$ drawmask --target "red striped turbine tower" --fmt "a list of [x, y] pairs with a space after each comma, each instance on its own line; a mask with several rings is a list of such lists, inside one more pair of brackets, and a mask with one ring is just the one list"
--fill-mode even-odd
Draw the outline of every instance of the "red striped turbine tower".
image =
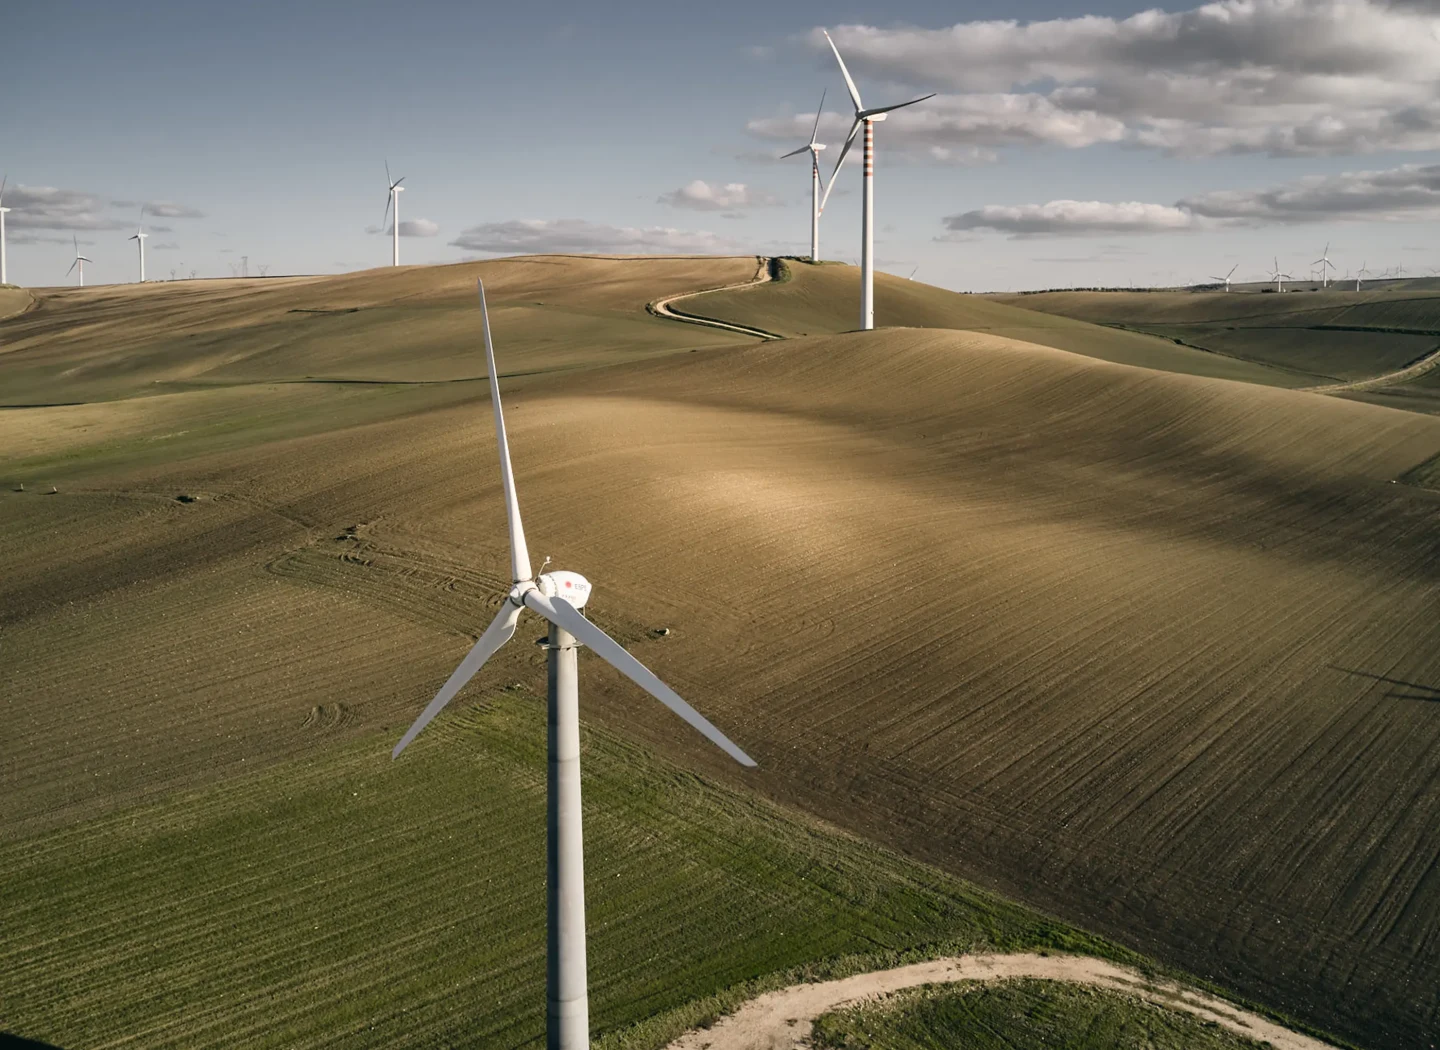
[[822, 210], [841, 166], [860, 128], [864, 128], [864, 152], [861, 262], [861, 330], [874, 329], [873, 232], [873, 124], [883, 120], [888, 112], [918, 103], [934, 96], [933, 93], [898, 104], [870, 109], [864, 107], [858, 90], [828, 32], [822, 30], [834, 53], [854, 106], [854, 120], [827, 187], [821, 206]]

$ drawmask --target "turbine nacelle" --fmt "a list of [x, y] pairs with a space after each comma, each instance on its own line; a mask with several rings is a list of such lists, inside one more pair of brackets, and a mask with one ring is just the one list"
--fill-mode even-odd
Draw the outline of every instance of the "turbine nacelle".
[[547, 598], [561, 597], [576, 609], [582, 609], [587, 602], [592, 590], [592, 585], [586, 578], [572, 571], [560, 570], [540, 575], [535, 581], [536, 589]]

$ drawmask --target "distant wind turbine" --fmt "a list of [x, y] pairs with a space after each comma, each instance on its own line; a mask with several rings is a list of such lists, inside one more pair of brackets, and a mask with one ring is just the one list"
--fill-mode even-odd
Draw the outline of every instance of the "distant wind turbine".
[[818, 124], [822, 114], [826, 91], [823, 91], [809, 143], [784, 155], [781, 160], [806, 152], [810, 152], [812, 163], [812, 204], [811, 227], [811, 262], [818, 262], [818, 229], [822, 205], [820, 196], [821, 186], [821, 177], [818, 163], [819, 151], [825, 150], [826, 146], [817, 142]]
[[78, 287], [84, 287], [84, 263], [93, 261], [80, 254], [78, 250], [78, 239], [72, 235], [72, 241], [74, 241], [75, 253], [75, 259], [71, 267], [67, 272], [67, 277], [70, 272], [78, 270]]
[[864, 152], [861, 259], [861, 330], [874, 329], [873, 204], [874, 123], [884, 120], [888, 112], [918, 103], [934, 96], [933, 93], [898, 104], [868, 109], [864, 107], [858, 90], [828, 32], [822, 30], [835, 55], [854, 107], [854, 116], [851, 128], [828, 183], [821, 206], [822, 210], [845, 158], [862, 126], [864, 130]]
[[5, 226], [4, 216], [11, 210], [3, 206], [3, 195], [5, 186], [8, 182], [8, 174], [0, 178], [0, 284], [8, 284], [8, 275], [6, 257]]
[[392, 266], [399, 266], [398, 194], [403, 191], [402, 185], [404, 177], [397, 180], [392, 180], [388, 166], [388, 159], [385, 164], [388, 185], [386, 211], [381, 226], [382, 232], [386, 218], [390, 218], [393, 212], [393, 228], [392, 237], [393, 245]]
[[1333, 264], [1328, 257], [1328, 251], [1329, 245], [1327, 241], [1321, 258], [1312, 263], [1313, 267], [1318, 265], [1321, 277], [1322, 289], [1328, 288], [1328, 275], [1327, 270], [1334, 270]]
[[137, 234], [130, 237], [129, 239], [137, 242], [139, 257], [139, 283], [145, 283], [145, 265], [143, 241], [149, 235], [143, 232], [143, 223], [144, 205], [142, 204], [140, 216], [140, 226], [137, 227]]
[[918, 272], [919, 266], [918, 263], [912, 270], [911, 274], [906, 278], [913, 281], [915, 274]]
[[1210, 280], [1217, 282], [1223, 282], [1224, 286], [1224, 291], [1228, 293], [1230, 291], [1231, 277], [1239, 265], [1235, 264], [1229, 272], [1224, 277], [1211, 276]]
[[1363, 277], [1369, 274], [1366, 264], [1362, 261], [1362, 265], [1357, 274], [1355, 284], [1355, 290], [1360, 292]]
[[589, 1045], [587, 973], [586, 969], [577, 648], [585, 646], [671, 710], [744, 767], [757, 764], [705, 718], [581, 612], [592, 592], [590, 582], [573, 571], [533, 574], [520, 515], [503, 416], [483, 285], [479, 283], [481, 318], [510, 543], [511, 585], [496, 617], [393, 750], [395, 758], [514, 634], [520, 615], [526, 609], [550, 622], [547, 650], [548, 677], [547, 878], [547, 1047], [551, 1050], [586, 1050]]
[[1269, 277], [1276, 282], [1276, 288], [1277, 292], [1284, 292], [1283, 280], [1291, 279], [1289, 274], [1281, 272], [1278, 267], [1278, 256], [1275, 261], [1275, 266]]

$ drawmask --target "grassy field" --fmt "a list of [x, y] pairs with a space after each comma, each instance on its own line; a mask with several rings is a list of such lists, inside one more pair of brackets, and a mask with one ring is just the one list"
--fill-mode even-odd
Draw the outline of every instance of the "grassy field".
[[[594, 580], [593, 615], [762, 763], [744, 775], [593, 660], [585, 668], [585, 716], [592, 725], [732, 789], [754, 792], [1035, 906], [1371, 1048], [1416, 1044], [1440, 1019], [1440, 759], [1440, 635], [1430, 611], [1440, 595], [1440, 501], [1419, 485], [1391, 484], [1440, 454], [1440, 420], [1335, 398], [1128, 367], [987, 333], [910, 328], [759, 343], [650, 318], [664, 351], [603, 350], [577, 369], [512, 327], [498, 348], [530, 549]], [[79, 319], [98, 308], [70, 291], [0, 325], [3, 346], [48, 311], [54, 337], [0, 353], [0, 390], [14, 367], [36, 401], [71, 401], [66, 371], [85, 359], [105, 362], [91, 404], [0, 411], [0, 641], [6, 763], [0, 766], [0, 836], [22, 859], [57, 841], [80, 857], [104, 856], [111, 831], [146, 814], [219, 804], [231, 785], [286, 783], [353, 752], [369, 762], [436, 690], [499, 600], [506, 560], [487, 393], [438, 347], [414, 366], [457, 373], [444, 383], [285, 383], [259, 376], [133, 397], [113, 333], [202, 322], [218, 305], [156, 307], [149, 289], [94, 289], [109, 317], [86, 342]], [[712, 262], [577, 263], [573, 309], [629, 320], [660, 292], [745, 279], [754, 259]], [[518, 261], [301, 283], [285, 294], [331, 305], [423, 294], [526, 272]], [[536, 652], [516, 644], [485, 672], [485, 685], [541, 682]], [[343, 371], [328, 343], [297, 338], [284, 353], [288, 372]], [[438, 825], [415, 842], [408, 858], [454, 849]], [[324, 841], [364, 844], [354, 825], [340, 823]], [[386, 363], [361, 346], [354, 360], [382, 378]], [[226, 327], [249, 331], [241, 304], [226, 303]], [[705, 993], [698, 985], [664, 991], [673, 1004]], [[145, 368], [181, 370], [176, 354]]]
[[[287, 764], [0, 847], [6, 934], [0, 953], [0, 1030], [66, 1047], [534, 1046], [544, 1037], [544, 697], [516, 687], [473, 695], [398, 763], [388, 757], [398, 730], [369, 732], [311, 761]], [[601, 732], [587, 732], [584, 743], [593, 1032], [604, 1046], [655, 1047], [764, 979], [879, 965], [924, 951], [985, 945], [1062, 947], [1124, 958], [1127, 954], [938, 872], [709, 783]]]
[[[1285, 372], [1314, 385], [1373, 377], [1402, 369], [1440, 348], [1440, 292], [1405, 281], [1405, 286], [1374, 287], [1358, 291], [1339, 289], [1288, 294], [1159, 292], [1147, 293], [1061, 292], [987, 297], [1001, 303], [1043, 313], [1144, 332]], [[1359, 398], [1416, 410], [1440, 413], [1440, 401], [1428, 383], [1415, 382]]]
[[965, 983], [927, 987], [894, 995], [879, 1003], [853, 1007], [822, 1016], [814, 1025], [814, 1046], [827, 1050], [1016, 1050], [1257, 1050], [1265, 1044], [1233, 1034], [1216, 1025], [1183, 1013], [1161, 1009], [1141, 999], [1113, 991], [1035, 980], [1021, 980], [996, 983]]

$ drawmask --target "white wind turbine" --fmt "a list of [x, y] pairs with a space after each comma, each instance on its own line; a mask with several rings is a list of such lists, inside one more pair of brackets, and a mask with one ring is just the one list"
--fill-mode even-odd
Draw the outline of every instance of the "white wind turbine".
[[[389, 219], [393, 215], [392, 248], [392, 266], [399, 266], [399, 245], [398, 194], [404, 190], [401, 184], [405, 179], [392, 180], [389, 172], [387, 159], [386, 166], [388, 188], [385, 217]], [[382, 218], [382, 231], [386, 219]]]
[[8, 274], [6, 256], [5, 229], [5, 221], [4, 217], [11, 209], [3, 207], [3, 194], [5, 186], [8, 182], [8, 174], [0, 178], [0, 284], [8, 284]]
[[1313, 262], [1311, 266], [1318, 266], [1320, 271], [1322, 287], [1322, 290], [1328, 287], [1328, 275], [1327, 270], [1334, 270], [1333, 264], [1328, 257], [1328, 250], [1329, 244], [1327, 242], [1321, 258]]
[[825, 145], [817, 142], [818, 124], [822, 114], [826, 92], [822, 90], [822, 96], [809, 143], [784, 155], [781, 160], [809, 151], [812, 162], [812, 204], [811, 227], [811, 262], [818, 262], [818, 228], [822, 206], [820, 197], [821, 179], [818, 163], [819, 152], [825, 149]]
[[483, 287], [478, 281], [484, 339], [510, 541], [512, 585], [497, 616], [394, 749], [392, 757], [397, 756], [514, 633], [522, 610], [527, 608], [551, 623], [548, 640], [547, 919], [547, 1047], [553, 1050], [585, 1050], [588, 1046], [588, 1007], [586, 967], [577, 664], [576, 649], [583, 644], [678, 715], [741, 764], [754, 767], [755, 762], [651, 672], [580, 612], [591, 592], [591, 583], [577, 573], [562, 570], [535, 576], [531, 568], [516, 495]]
[[874, 329], [873, 211], [873, 161], [874, 157], [873, 124], [884, 119], [888, 112], [918, 103], [934, 96], [934, 93], [894, 105], [869, 109], [864, 108], [859, 92], [828, 32], [822, 30], [835, 55], [854, 106], [853, 123], [828, 183], [821, 205], [822, 210], [845, 158], [860, 128], [864, 129], [864, 153], [861, 260], [861, 330]]
[[1362, 262], [1361, 268], [1357, 271], [1355, 289], [1357, 292], [1361, 290], [1362, 282], [1363, 277], [1370, 273], [1367, 268], [1365, 262]]
[[1269, 277], [1276, 282], [1276, 288], [1277, 292], [1283, 292], [1283, 281], [1291, 278], [1289, 274], [1281, 272], [1278, 267], [1278, 256], [1275, 260], [1275, 265]]
[[143, 221], [144, 205], [142, 204], [140, 219], [140, 226], [137, 227], [137, 234], [127, 239], [136, 241], [139, 253], [139, 283], [145, 283], [145, 266], [143, 241], [149, 235], [143, 232]]
[[72, 240], [75, 246], [75, 259], [67, 273], [78, 270], [78, 287], [84, 287], [84, 272], [83, 267], [85, 263], [93, 261], [79, 253], [78, 248], [78, 239], [72, 234]]
[[1223, 282], [1224, 286], [1224, 291], [1228, 293], [1230, 289], [1232, 275], [1238, 267], [1236, 263], [1229, 272], [1224, 277], [1212, 276], [1209, 279], [1216, 282]]

